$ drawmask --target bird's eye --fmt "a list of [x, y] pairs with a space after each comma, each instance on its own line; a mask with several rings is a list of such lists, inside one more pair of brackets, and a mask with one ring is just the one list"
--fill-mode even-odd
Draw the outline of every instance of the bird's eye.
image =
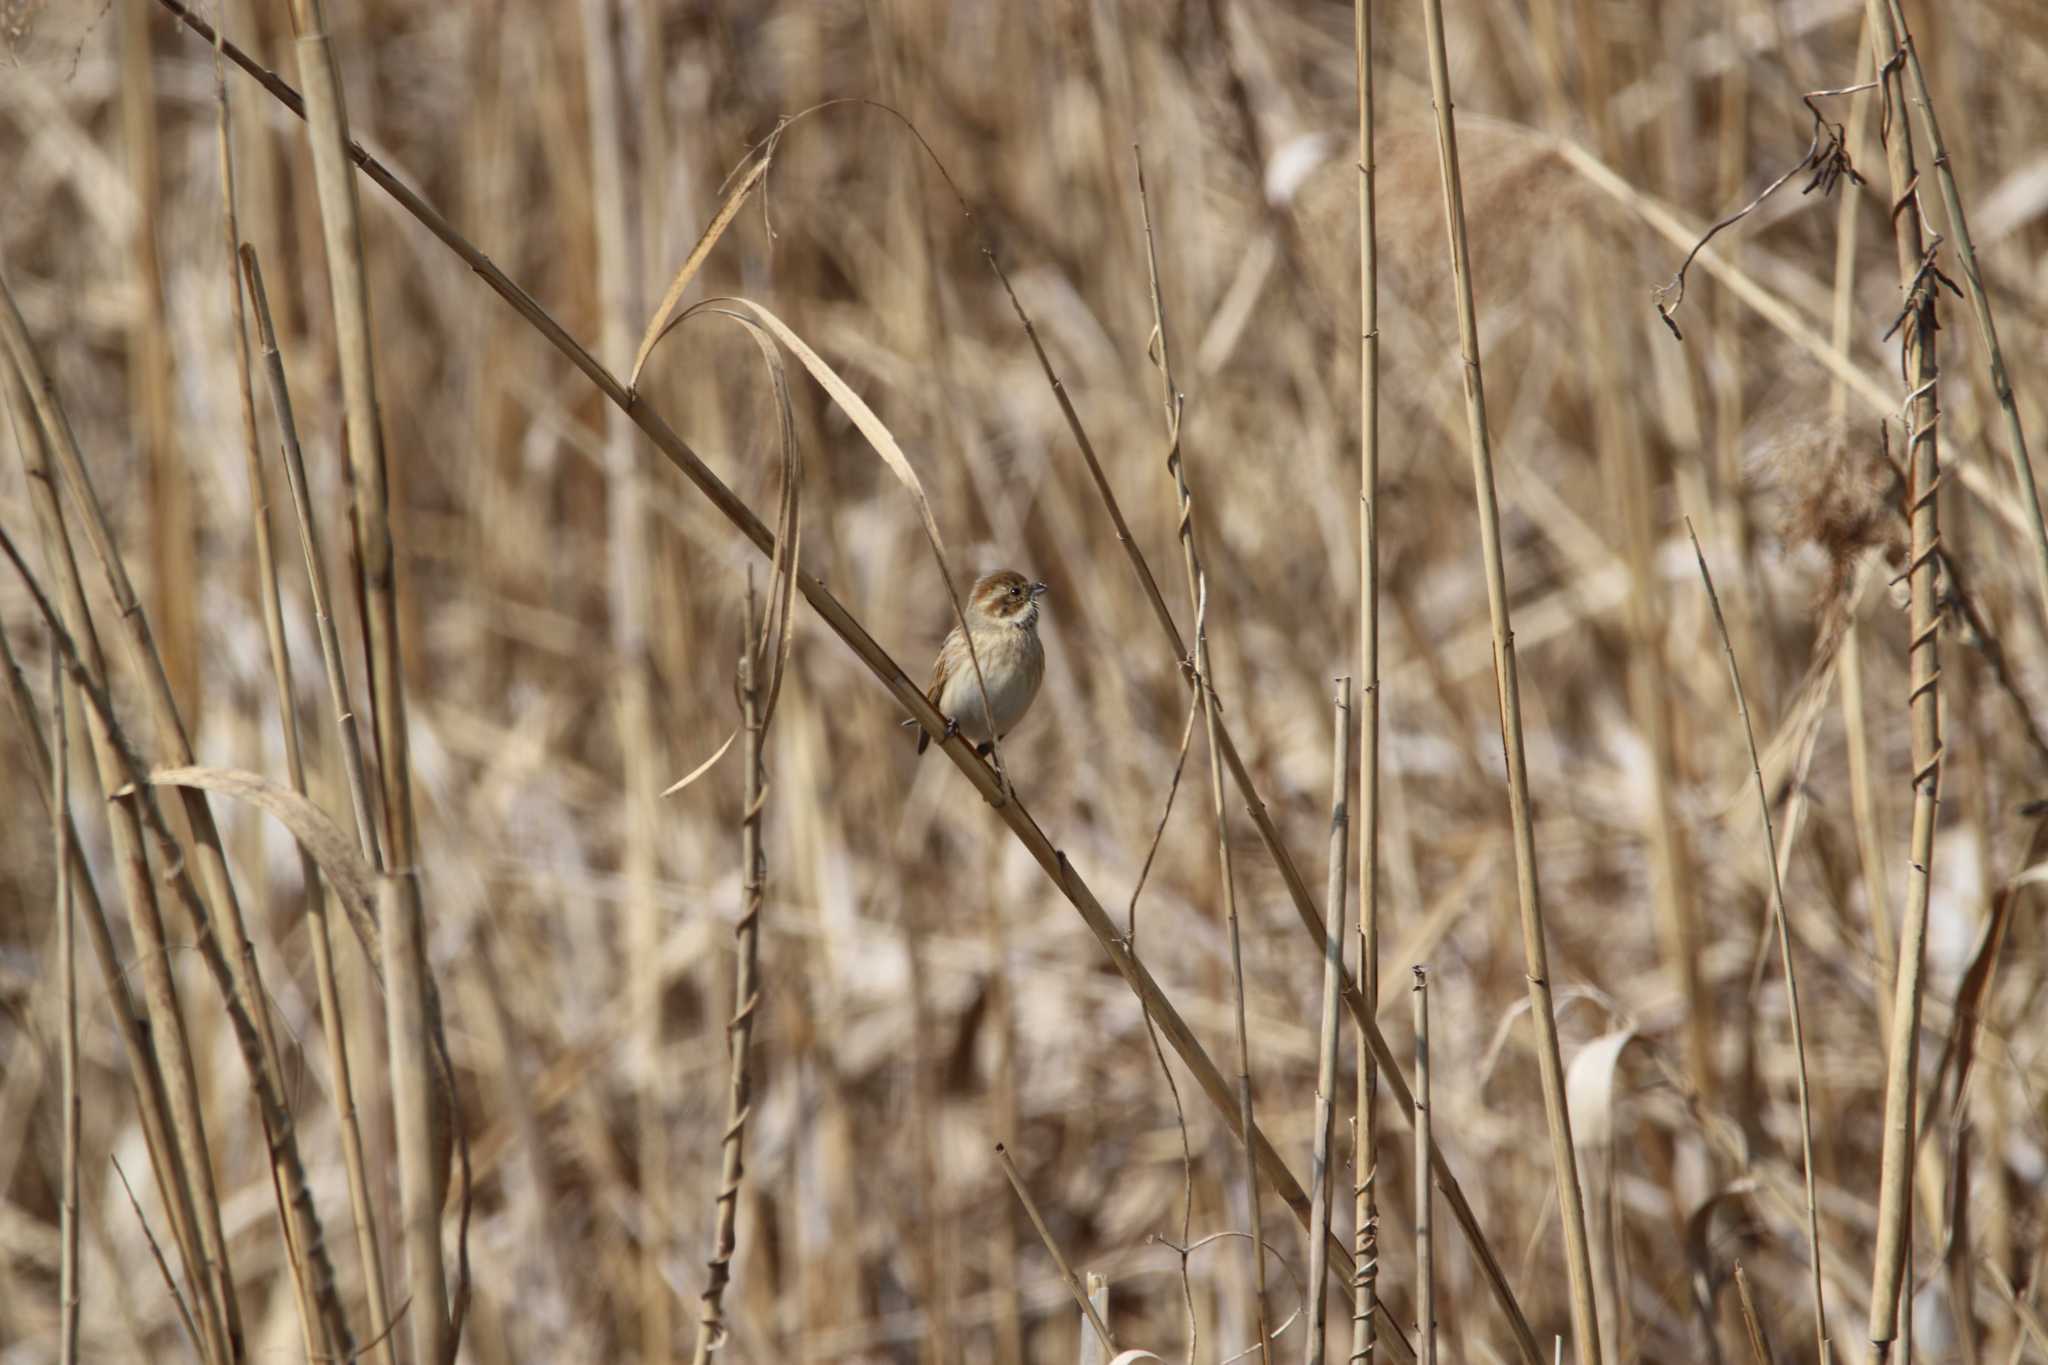
[[1010, 595], [1013, 599], [1022, 597], [1022, 588], [1014, 586], [1010, 590]]

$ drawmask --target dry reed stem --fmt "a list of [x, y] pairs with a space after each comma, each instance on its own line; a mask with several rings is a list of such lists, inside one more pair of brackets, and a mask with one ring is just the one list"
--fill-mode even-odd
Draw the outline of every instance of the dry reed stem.
[[[1109, 1309], [1110, 1290], [1108, 1280], [1098, 1272], [1088, 1271], [1085, 1276], [1088, 1303], [1093, 1310], [1093, 1317], [1106, 1322]], [[1091, 1331], [1081, 1333], [1079, 1356], [1079, 1365], [1109, 1365], [1111, 1356], [1101, 1337]], [[1086, 1326], [1089, 1315], [1084, 1313], [1082, 1321]]]
[[[241, 272], [238, 267], [239, 226], [225, 60], [216, 43], [213, 54], [213, 79], [216, 109], [215, 131], [222, 207], [221, 223], [230, 306], [229, 326], [234, 346], [236, 388], [251, 501], [251, 518], [256, 557], [256, 586], [277, 697], [288, 770], [295, 790], [304, 795], [303, 764], [269, 514], [268, 492], [258, 435]], [[331, 1057], [344, 1047], [325, 911], [315, 860], [302, 845], [299, 850], [302, 889], [312, 920], [309, 930], [322, 1017]], [[347, 1336], [334, 1341], [315, 1304], [304, 1254], [303, 1231], [286, 1224], [286, 1242], [308, 1356], [351, 1352], [354, 1344]], [[273, 1037], [266, 1043], [272, 1065], [283, 1072]], [[348, 1168], [352, 1192], [362, 1181], [362, 1170], [353, 1164]], [[274, 1164], [273, 1183], [282, 1185], [282, 1176]], [[338, 1080], [338, 1091], [347, 1089], [344, 1075]], [[260, 1016], [268, 1024], [267, 1008]]]
[[[283, 1098], [283, 1073], [254, 947], [248, 935], [218, 829], [204, 792], [181, 786], [177, 799], [190, 835], [190, 862], [198, 868], [195, 882], [174, 831], [167, 827], [159, 834], [179, 898], [199, 919], [201, 955], [220, 986], [231, 1029], [248, 1071], [271, 1154], [280, 1217], [304, 1261], [302, 1273], [294, 1261], [294, 1281], [317, 1310], [329, 1339], [345, 1352], [354, 1349], [334, 1280], [314, 1199], [307, 1187], [293, 1119]], [[10, 292], [0, 282], [0, 334], [20, 374], [34, 377], [32, 396], [51, 453], [83, 516], [85, 529], [117, 613], [168, 767], [190, 767], [196, 763], [187, 731], [169, 686], [166, 662], [158, 650], [73, 430]], [[238, 1313], [225, 1313], [231, 1339], [239, 1336]], [[108, 675], [94, 670], [103, 687]]]
[[[540, 305], [378, 160], [351, 143], [348, 155], [374, 183], [430, 231], [596, 386], [610, 402], [622, 406], [655, 445], [720, 513], [765, 554], [774, 548], [774, 535], [647, 403], [625, 388]], [[1146, 969], [1129, 954], [1100, 904], [1027, 813], [1003, 806], [1001, 787], [957, 735], [945, 749], [1080, 914], [1125, 981], [1159, 1020], [1165, 1033], [1212, 1101], [1227, 1114], [1237, 1110], [1220, 1073]], [[796, 581], [805, 598], [901, 706], [934, 735], [943, 733], [944, 721], [891, 658], [814, 575], [802, 574]], [[1499, 1262], [1439, 1145], [1431, 1153], [1440, 1188], [1478, 1257], [1482, 1274], [1514, 1335], [1525, 1365], [1542, 1365], [1542, 1353]], [[1178, 632], [1123, 518], [1092, 449], [1013, 290], [1009, 294], [1088, 463], [1123, 546], [1178, 660], [1187, 657]], [[1323, 940], [1323, 923], [1225, 727], [1218, 724], [1222, 752], [1304, 924], [1319, 945]], [[1406, 1110], [1412, 1101], [1397, 1060], [1352, 983], [1345, 980], [1344, 1002], [1364, 1031], [1398, 1108]], [[227, 55], [291, 111], [303, 117], [304, 106], [297, 92], [230, 41]], [[1255, 1134], [1263, 1168], [1305, 1226], [1307, 1198], [1262, 1134]], [[176, 0], [157, 0], [194, 33], [211, 43], [215, 32]], [[1332, 1255], [1332, 1264], [1348, 1277], [1354, 1271], [1349, 1249]]]
[[1747, 742], [1763, 828], [1766, 858], [1770, 867], [1772, 907], [1787, 992], [1797, 1074], [1805, 1192], [1805, 1216], [1810, 1258], [1810, 1299], [1814, 1320], [1818, 1363], [1829, 1359], [1813, 1149], [1813, 1124], [1803, 1015], [1792, 951], [1791, 933], [1768, 793], [1764, 783], [1754, 729], [1726, 621], [1704, 555], [1688, 519], [1687, 527], [1728, 663], [1731, 683]]
[[[205, 1359], [223, 1365], [240, 1354], [239, 1314], [230, 1314], [233, 1289], [193, 1061], [137, 810], [140, 798], [130, 796], [107, 801], [116, 867], [128, 905], [148, 1010], [147, 1031], [162, 1081], [178, 1158], [172, 1183], [167, 1208], [198, 1306], [194, 1340]], [[9, 379], [18, 445], [45, 551], [75, 646], [84, 651], [84, 667], [96, 678], [105, 678], [105, 665], [58, 503], [46, 418], [18, 365], [18, 355], [0, 368]], [[112, 735], [96, 709], [85, 712], [103, 792], [118, 793], [127, 782]], [[0, 286], [0, 325], [15, 320], [11, 296]]]
[[[1379, 624], [1380, 568], [1378, 543], [1380, 359], [1372, 0], [1354, 0], [1354, 59], [1358, 122], [1357, 132], [1360, 308], [1360, 651], [1358, 844], [1360, 869], [1358, 987], [1365, 1014], [1376, 1017], [1379, 1003], [1379, 927], [1380, 719]], [[1354, 1125], [1353, 1218], [1354, 1257], [1352, 1365], [1373, 1365], [1376, 1352], [1377, 1209], [1373, 1177], [1378, 1160], [1377, 1066], [1362, 1029], [1357, 1034], [1354, 1063], [1357, 1085]]]
[[[1250, 1137], [1254, 1123], [1249, 1036], [1245, 1014], [1244, 974], [1235, 877], [1218, 734], [1216, 698], [1205, 623], [1197, 621], [1192, 666], [1203, 681], [1198, 690], [1205, 725], [1224, 914], [1230, 947], [1238, 1066], [1238, 1116], [1246, 1163], [1244, 1176], [1255, 1313], [1261, 1362], [1269, 1360], [1266, 1281], [1260, 1199]], [[1146, 251], [1154, 325], [1151, 340], [1152, 356], [1160, 378], [1167, 441], [1166, 470], [1174, 485], [1177, 523], [1190, 611], [1197, 612], [1205, 579], [1196, 538], [1192, 500], [1182, 443], [1184, 400], [1175, 382], [1154, 234], [1140, 150], [1132, 148]]]
[[136, 205], [129, 229], [130, 281], [137, 298], [126, 328], [128, 405], [140, 425], [144, 488], [152, 511], [148, 552], [155, 588], [154, 617], [163, 624], [165, 657], [176, 692], [192, 705], [197, 699], [197, 629], [192, 596], [172, 587], [193, 581], [197, 571], [195, 507], [190, 470], [183, 468], [173, 413], [173, 366], [162, 257], [158, 242], [163, 207], [156, 76], [148, 21], [140, 6], [120, 5], [116, 17], [116, 43], [120, 65], [119, 114], [129, 185]]
[[[258, 259], [253, 247], [243, 244], [238, 255], [250, 289], [249, 302], [258, 325], [259, 344], [273, 413], [279, 429], [280, 452], [293, 502], [322, 655], [323, 667], [361, 850], [374, 871], [386, 871], [388, 865], [370, 791], [360, 735], [330, 598], [326, 569], [286, 378]], [[361, 943], [372, 967], [376, 966], [375, 938], [370, 935]]]
[[1499, 719], [1505, 753], [1531, 1016], [1537, 1032], [1537, 1050], [1570, 1283], [1574, 1346], [1580, 1365], [1600, 1365], [1601, 1352], [1584, 1203], [1575, 1159], [1549, 975], [1521, 709], [1520, 686], [1508, 599], [1485, 398], [1441, 0], [1423, 0], [1443, 199], [1457, 307], [1467, 421], [1494, 647]]
[[79, 1172], [81, 1101], [79, 1089], [78, 1008], [74, 913], [71, 878], [71, 838], [67, 693], [63, 681], [60, 654], [51, 649], [53, 726], [56, 741], [51, 761], [54, 894], [60, 976], [62, 1135], [60, 1203], [59, 1365], [76, 1365], [79, 1348], [79, 1311], [83, 1291], [79, 1274]]
[[[149, 1022], [132, 993], [75, 824], [65, 811], [66, 870], [74, 915], [82, 915], [101, 975], [105, 1004], [112, 1011], [134, 1093], [146, 1148], [188, 1275], [196, 1283], [204, 1282], [199, 1261], [191, 1255], [191, 1208], [161, 1073], [149, 1040]], [[40, 718], [4, 629], [0, 629], [0, 658], [8, 675], [10, 697], [37, 771], [48, 777], [55, 761], [42, 732]], [[44, 788], [53, 819], [58, 817], [55, 788]], [[25, 447], [28, 436], [16, 421], [16, 434]], [[189, 1335], [197, 1350], [198, 1332], [193, 1329]]]
[[733, 931], [735, 942], [734, 1010], [727, 1026], [729, 1085], [708, 1283], [703, 1294], [694, 1357], [697, 1365], [703, 1365], [726, 1338], [721, 1303], [736, 1244], [737, 1203], [744, 1174], [744, 1135], [751, 1112], [751, 1046], [761, 994], [758, 962], [760, 921], [765, 891], [765, 861], [760, 829], [767, 791], [763, 755], [764, 721], [756, 675], [755, 604], [750, 574], [747, 588], [745, 624], [738, 667], [738, 688], [742, 718], [745, 797], [741, 823], [742, 906]]
[[[315, 1313], [336, 1339], [349, 1339], [289, 1110], [271, 1086], [263, 1064], [260, 1034], [239, 1005], [232, 968], [213, 931], [204, 903], [183, 862], [180, 847], [155, 792], [155, 783], [139, 752], [118, 723], [105, 682], [93, 674], [53, 604], [4, 530], [0, 530], [0, 552], [9, 560], [55, 638], [72, 676], [106, 730], [119, 768], [116, 781], [106, 785], [117, 799], [133, 796], [165, 868], [164, 875], [188, 921], [199, 956], [220, 995], [234, 1041], [252, 1080], [252, 1092], [268, 1147], [284, 1236], [296, 1237], [309, 1274], [304, 1291]], [[174, 777], [190, 773], [190, 769], [161, 770]], [[205, 784], [179, 783], [180, 787], [202, 788]]]
[[1416, 964], [1411, 999], [1415, 1051], [1414, 1142], [1414, 1201], [1417, 1305], [1416, 1352], [1419, 1365], [1436, 1365], [1436, 1321], [1434, 1267], [1433, 1191], [1427, 1156], [1430, 1149], [1432, 1120], [1427, 968]]
[[407, 1326], [417, 1365], [444, 1365], [456, 1346], [439, 1226], [447, 1179], [444, 1137], [458, 1119], [451, 1102], [444, 1110], [434, 1085], [436, 1052], [409, 762], [394, 546], [391, 534], [387, 474], [375, 389], [368, 294], [355, 185], [348, 163], [349, 140], [338, 63], [331, 45], [322, 0], [291, 0], [306, 106], [346, 412], [356, 543], [361, 559], [371, 690], [389, 874], [381, 886], [380, 909], [391, 1083], [409, 1292]]
[[994, 1149], [997, 1160], [1054, 1263], [1055, 1267], [1105, 1351], [1114, 1357], [1117, 1352], [1115, 1340], [1102, 1316], [1051, 1234], [1036, 1203], [1004, 1144], [998, 1142]]
[[[220, 73], [221, 161], [228, 208], [228, 268], [235, 285], [232, 324], [244, 410], [260, 589], [277, 695], [290, 789], [302, 797], [308, 794], [288, 646], [285, 638], [269, 512], [268, 487], [256, 431], [243, 291], [244, 272], [255, 303], [274, 408], [282, 433], [280, 447], [297, 457], [297, 439], [255, 253], [237, 242], [227, 127], [224, 73]], [[356, 1106], [343, 1013], [333, 957], [328, 895], [312, 853], [302, 843], [299, 848], [302, 885], [309, 917], [308, 936], [349, 1193], [351, 1214], [373, 1341], [362, 1350], [385, 1365], [395, 1365], [389, 1331], [392, 1321], [385, 1289], [382, 1256]], [[360, 752], [356, 751], [353, 790], [360, 800]], [[315, 604], [324, 603], [324, 585], [313, 590]], [[315, 564], [308, 577], [317, 580], [325, 570]], [[359, 821], [359, 839], [368, 827]]]
[[1327, 1288], [1324, 1249], [1333, 1195], [1331, 1145], [1336, 1084], [1340, 997], [1344, 950], [1344, 915], [1349, 869], [1349, 819], [1347, 798], [1352, 750], [1351, 679], [1344, 676], [1336, 684], [1332, 765], [1332, 792], [1326, 901], [1328, 930], [1324, 964], [1310, 1189], [1314, 1203], [1309, 1246], [1309, 1295], [1305, 1349], [1306, 1365], [1320, 1365], [1325, 1353]]
[[120, 1182], [131, 1209], [149, 1247], [155, 1265], [178, 1314], [187, 1342], [196, 1354], [204, 1350], [189, 1308], [158, 1242], [118, 1159], [110, 1155], [110, 1164]]
[[1923, 244], [1915, 164], [1898, 57], [1901, 39], [1885, 0], [1868, 0], [1870, 41], [1880, 70], [1881, 128], [1892, 192], [1892, 219], [1903, 308], [1904, 417], [1907, 427], [1907, 499], [1912, 522], [1908, 576], [1911, 601], [1909, 646], [1913, 811], [1906, 906], [1901, 921], [1889, 1037], [1876, 1244], [1873, 1256], [1869, 1330], [1878, 1362], [1887, 1361], [1897, 1334], [1902, 1282], [1911, 1241], [1913, 1134], [1917, 1090], [1918, 1050], [1933, 852], [1943, 754], [1940, 715], [1939, 631], [1942, 612], [1936, 562], [1940, 548], [1937, 496], [1941, 477], [1938, 442], [1936, 299], [1940, 277], [1931, 251]]
[[[1899, 0], [1887, 0], [1888, 17], [1912, 87], [1912, 105], [1928, 144], [1929, 156], [1949, 223], [1957, 258], [1962, 268], [1964, 290], [1986, 348], [1989, 380], [2004, 419], [2007, 448], [2034, 551], [2034, 582], [2044, 613], [2048, 613], [2048, 536], [2027, 446], [2025, 433], [1961, 197], [1918, 51]], [[1874, 9], [1869, 23], [1877, 23]]]

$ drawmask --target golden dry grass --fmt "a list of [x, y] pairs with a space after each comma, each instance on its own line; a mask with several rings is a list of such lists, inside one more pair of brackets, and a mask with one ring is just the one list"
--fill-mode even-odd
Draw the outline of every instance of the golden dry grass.
[[[1771, 917], [1771, 879], [1722, 645], [1684, 533], [1698, 525], [1726, 609], [1781, 847], [1813, 1107], [1828, 1335], [1837, 1358], [1867, 1360], [1892, 952], [1908, 883], [1906, 524], [1878, 441], [1899, 383], [1898, 282], [1875, 116], [1851, 126], [1851, 211], [1796, 193], [1803, 178], [1717, 239], [1689, 276], [1677, 342], [1652, 309], [1693, 235], [1779, 176], [1808, 144], [1800, 92], [1859, 81], [1861, 5], [1454, 5], [1448, 16], [1508, 584], [1513, 605], [1553, 988], [1588, 1200], [1605, 1359], [1752, 1359], [1734, 1269], [1779, 1360], [1812, 1359], [1796, 1062]], [[774, 312], [874, 408], [927, 491], [956, 576], [1013, 564], [1051, 583], [1047, 683], [1032, 722], [1002, 746], [1020, 800], [1121, 924], [1189, 730], [1188, 693], [977, 230], [994, 243], [1185, 635], [1177, 502], [1148, 335], [1154, 319], [1131, 145], [1142, 142], [1219, 712], [1309, 886], [1321, 887], [1331, 777], [1330, 679], [1358, 668], [1359, 278], [1349, 5], [334, 5], [329, 14], [354, 134], [623, 379], [633, 343], [724, 194], [721, 182], [779, 117], [863, 96], [902, 110], [960, 186], [971, 225], [902, 123], [857, 104], [813, 113], [782, 138], [684, 302], [739, 294]], [[661, 802], [740, 722], [734, 684], [752, 547], [626, 419], [420, 224], [359, 178], [389, 479], [427, 948], [475, 1174], [464, 1357], [476, 1361], [658, 1360], [693, 1347], [728, 1122], [727, 1025], [742, 904], [741, 747]], [[1244, 1162], [1220, 1114], [1175, 1064], [1191, 1156], [1138, 1003], [1027, 851], [940, 756], [913, 757], [900, 708], [800, 601], [780, 703], [763, 740], [765, 869], [752, 1084], [723, 1355], [744, 1361], [1073, 1359], [1087, 1330], [994, 1154], [1005, 1143], [1068, 1263], [1107, 1281], [1118, 1344], [1219, 1362], [1249, 1343], [1257, 1318], [1241, 1241], [1190, 1258], [1193, 1346], [1172, 1243], [1242, 1228]], [[287, 773], [258, 589], [206, 45], [144, 0], [0, 4], [0, 261], [105, 500], [201, 762]], [[1382, 1030], [1405, 1058], [1409, 965], [1430, 975], [1433, 1125], [1546, 1354], [1571, 1329], [1521, 933], [1420, 8], [1377, 7], [1382, 487]], [[2048, 1352], [2031, 1300], [2048, 1243], [2040, 898], [2048, 605], [2038, 598], [2001, 420], [1967, 304], [1941, 306], [1944, 764], [1922, 1020], [1912, 1331], [1926, 1360], [2013, 1361]], [[0, 726], [0, 1362], [57, 1360], [63, 1034], [54, 877], [40, 772], [11, 711]], [[1910, 7], [2029, 435], [2048, 432], [2048, 13], [2029, 0]], [[340, 360], [304, 129], [256, 84], [229, 69], [240, 234], [262, 257], [358, 706], [369, 697], [351, 558]], [[913, 677], [947, 629], [950, 612], [918, 507], [800, 365], [788, 366], [789, 415], [803, 455], [801, 569], [818, 577]], [[166, 1238], [106, 978], [80, 955], [82, 1360], [196, 1355], [113, 1161]], [[290, 837], [247, 806], [215, 798], [268, 994], [301, 1152], [356, 1345], [383, 1327], [365, 1307], [299, 859]], [[170, 957], [191, 1034], [250, 1360], [307, 1356], [252, 1087], [188, 925], [172, 916]], [[1257, 1121], [1305, 1180], [1315, 1122], [1321, 950], [1227, 784]], [[1137, 909], [1136, 951], [1227, 1074], [1237, 1012], [1202, 725]], [[782, 413], [746, 330], [699, 314], [663, 342], [638, 384], [643, 398], [771, 525], [780, 491]], [[352, 934], [334, 952], [392, 1307], [406, 1303], [384, 1003]], [[255, 386], [311, 797], [350, 831], [351, 803], [261, 376]], [[1514, 1340], [1440, 1201], [1433, 1226], [1441, 1358], [1511, 1360]], [[1415, 1309], [1412, 1149], [1403, 1124], [1380, 1121], [1380, 1290], [1411, 1337]], [[75, 699], [70, 787], [88, 861], [135, 991], [141, 979]], [[94, 562], [80, 550], [118, 711], [153, 758], [163, 755]], [[227, 0], [206, 13], [269, 67], [300, 84], [285, 7]], [[28, 591], [0, 573], [0, 617], [48, 726], [50, 644]], [[1286, 1320], [1308, 1261], [1303, 1231], [1269, 1190], [1270, 1314]], [[43, 573], [13, 429], [0, 433], [0, 524]], [[1859, 681], [1869, 776], [1859, 784], [1843, 679]], [[1350, 1348], [1342, 1298], [1330, 1306], [1332, 1359]]]

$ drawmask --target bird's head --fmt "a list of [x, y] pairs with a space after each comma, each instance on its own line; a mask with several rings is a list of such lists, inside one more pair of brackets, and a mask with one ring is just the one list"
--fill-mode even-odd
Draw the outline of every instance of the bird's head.
[[1015, 571], [1003, 570], [983, 576], [975, 583], [969, 602], [969, 618], [979, 623], [1035, 629], [1040, 618], [1040, 599], [1047, 591], [1046, 583], [1030, 581]]

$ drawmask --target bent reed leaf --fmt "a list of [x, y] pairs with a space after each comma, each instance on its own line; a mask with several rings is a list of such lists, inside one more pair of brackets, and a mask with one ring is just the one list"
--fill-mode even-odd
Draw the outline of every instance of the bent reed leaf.
[[348, 911], [351, 923], [375, 964], [376, 924], [376, 877], [360, 855], [355, 837], [343, 831], [325, 811], [301, 794], [250, 771], [231, 768], [196, 765], [155, 769], [148, 775], [151, 785], [181, 787], [213, 792], [249, 803], [281, 823], [314, 861]]
[[627, 384], [628, 390], [635, 390], [646, 363], [659, 342], [675, 324], [669, 320], [677, 304], [753, 190], [764, 178], [772, 159], [776, 142], [787, 123], [785, 119], [766, 139], [688, 255], [669, 286], [660, 305], [651, 318], [635, 356]]

